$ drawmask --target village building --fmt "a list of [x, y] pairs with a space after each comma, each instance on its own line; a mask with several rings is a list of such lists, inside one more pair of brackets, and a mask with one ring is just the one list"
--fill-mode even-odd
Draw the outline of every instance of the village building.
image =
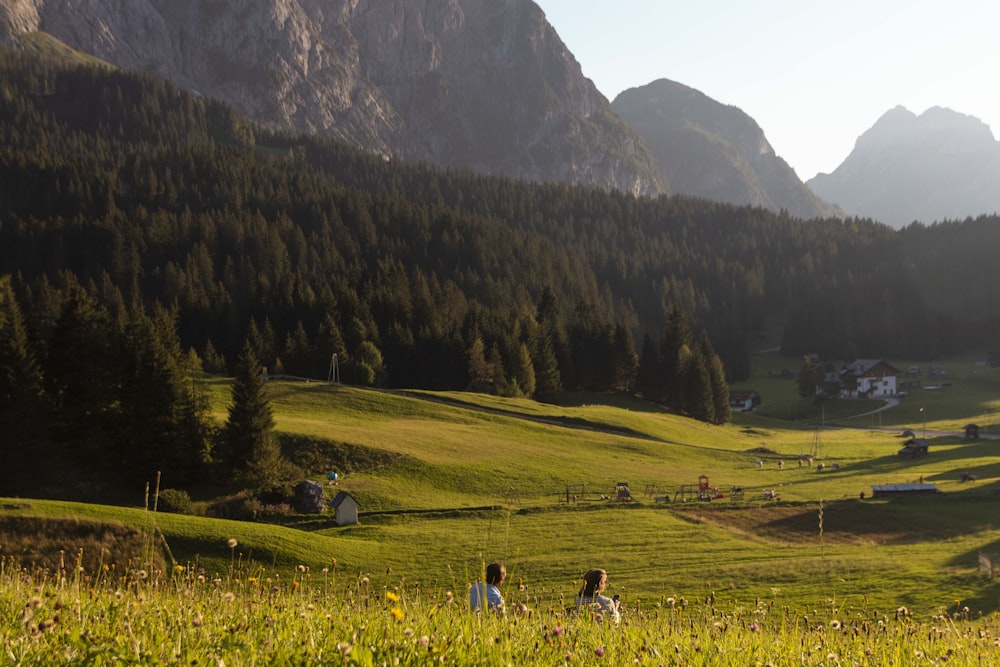
[[740, 390], [730, 389], [729, 393], [730, 407], [733, 412], [748, 412], [754, 410], [761, 402], [761, 397], [755, 390]]
[[846, 398], [871, 398], [890, 397], [897, 394], [897, 377], [900, 371], [881, 359], [859, 359], [846, 364], [839, 374], [840, 383], [842, 388], [841, 395]]

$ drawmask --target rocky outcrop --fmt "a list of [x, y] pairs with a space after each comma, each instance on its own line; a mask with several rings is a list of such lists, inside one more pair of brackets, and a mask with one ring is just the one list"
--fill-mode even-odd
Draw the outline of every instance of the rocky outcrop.
[[152, 73], [201, 94], [225, 101], [252, 119], [272, 128], [330, 136], [385, 156], [455, 166], [539, 181], [570, 181], [643, 194], [667, 193], [667, 184], [642, 140], [615, 115], [532, 0], [110, 0], [0, 0], [0, 33], [5, 44], [23, 45], [39, 31], [119, 67]]
[[807, 183], [818, 195], [836, 203], [850, 214], [872, 218], [900, 228], [916, 220], [926, 223], [947, 219], [960, 219], [1000, 211], [1000, 147], [989, 127], [976, 118], [939, 107], [929, 109], [919, 116], [900, 106], [889, 111], [858, 139], [852, 152], [833, 173], [818, 175]]
[[612, 103], [613, 109], [643, 137], [674, 192], [733, 204], [758, 206], [777, 211], [784, 209], [796, 217], [809, 218], [839, 215], [837, 209], [823, 201], [805, 186], [788, 164], [776, 155], [757, 123], [738, 108], [724, 105], [689, 87], [666, 79], [662, 79], [644, 86], [623, 91]]

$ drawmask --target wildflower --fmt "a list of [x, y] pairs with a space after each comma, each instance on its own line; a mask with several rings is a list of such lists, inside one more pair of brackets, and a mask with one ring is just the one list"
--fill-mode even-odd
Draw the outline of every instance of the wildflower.
[[676, 599], [673, 597], [667, 597], [666, 602], [671, 608], [675, 607], [676, 603]]
[[177, 564], [173, 568], [175, 573], [179, 574], [183, 572], [184, 572], [185, 568], [183, 565]]
[[326, 574], [329, 572], [329, 568], [327, 567], [322, 568], [322, 574]]
[[300, 586], [300, 582], [298, 581], [293, 581], [292, 584], [292, 589], [297, 591]]
[[398, 607], [393, 607], [390, 611], [390, 613], [394, 619], [398, 622], [402, 622], [404, 619], [404, 612]]
[[235, 595], [231, 592], [227, 592], [223, 594], [222, 598], [224, 602], [233, 602], [235, 599]]
[[370, 581], [369, 577], [366, 576], [361, 579], [361, 583], [364, 585], [368, 585], [370, 582]]
[[598, 658], [603, 658], [605, 654], [605, 650], [603, 646], [599, 646], [595, 648], [595, 654], [596, 654]]
[[386, 594], [386, 599], [391, 600], [389, 601], [395, 602], [399, 600], [399, 596], [395, 593], [392, 591], [387, 591]]
[[337, 642], [336, 648], [345, 656], [349, 655], [353, 647], [351, 643], [345, 642]]
[[900, 606], [896, 611], [897, 616], [906, 616], [910, 613], [907, 607], [903, 606]]
[[446, 599], [446, 602], [451, 605], [454, 601], [454, 595], [452, 591], [447, 591], [445, 595]]
[[416, 640], [418, 644], [422, 645], [421, 646], [426, 648], [429, 644], [429, 637], [426, 635], [422, 635], [421, 637]]
[[238, 545], [238, 541], [234, 538], [230, 538], [227, 543], [230, 549], [235, 549]]
[[830, 621], [830, 628], [834, 630], [837, 630], [841, 629], [841, 623], [839, 620], [835, 619]]
[[200, 627], [202, 622], [202, 618], [199, 616], [200, 617], [195, 617], [192, 621], [192, 625], [195, 627]]
[[414, 629], [410, 627], [406, 627], [403, 632], [404, 636], [409, 637], [411, 637], [414, 633]]
[[760, 630], [760, 627], [758, 623], [754, 622], [749, 625], [748, 628], [751, 632], [756, 632]]
[[562, 625], [557, 625], [553, 628], [552, 632], [553, 636], [562, 636], [564, 633], [564, 629]]
[[137, 578], [143, 580], [147, 578], [148, 576], [147, 572], [144, 570], [139, 570], [137, 573]]
[[307, 569], [305, 565], [300, 564], [300, 565], [297, 566], [297, 570], [300, 572], [305, 572]]
[[35, 596], [29, 600], [28, 606], [35, 608], [40, 608], [43, 603], [42, 598]]
[[832, 663], [837, 662], [838, 658], [836, 654], [831, 652], [827, 656], [827, 661]]

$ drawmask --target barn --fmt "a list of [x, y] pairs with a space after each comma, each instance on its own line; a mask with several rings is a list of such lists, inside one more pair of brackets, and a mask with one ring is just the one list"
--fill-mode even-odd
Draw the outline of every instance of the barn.
[[872, 485], [873, 498], [887, 498], [903, 496], [922, 495], [933, 495], [941, 493], [934, 483], [910, 483], [906, 484], [894, 484]]

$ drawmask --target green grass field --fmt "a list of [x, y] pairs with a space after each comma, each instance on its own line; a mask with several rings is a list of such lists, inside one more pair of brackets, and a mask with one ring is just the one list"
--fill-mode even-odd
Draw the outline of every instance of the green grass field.
[[[328, 517], [291, 517], [279, 524], [233, 522], [128, 509], [41, 501], [8, 503], [10, 513], [102, 518], [161, 530], [175, 560], [218, 570], [230, 562], [229, 537], [239, 540], [242, 557], [270, 566], [304, 563], [315, 568], [336, 560], [338, 571], [374, 576], [385, 573], [434, 586], [464, 589], [486, 561], [503, 560], [525, 590], [570, 596], [581, 573], [593, 565], [607, 568], [622, 599], [717, 595], [743, 601], [780, 594], [783, 600], [808, 604], [830, 596], [888, 606], [905, 605], [929, 614], [961, 598], [984, 612], [997, 608], [1000, 588], [977, 572], [978, 551], [1000, 551], [999, 441], [966, 442], [943, 432], [974, 420], [989, 428], [989, 409], [1000, 395], [1000, 371], [973, 367], [967, 375], [953, 374], [952, 387], [911, 397], [872, 424], [870, 418], [828, 420], [823, 424], [781, 421], [765, 414], [741, 415], [722, 428], [697, 423], [626, 396], [575, 396], [572, 405], [561, 406], [463, 393], [391, 392], [314, 383], [272, 382], [269, 387], [279, 431], [393, 455], [371, 468], [357, 467], [329, 491], [346, 490], [360, 501], [361, 524], [337, 528]], [[939, 497], [872, 501], [872, 484], [915, 482], [922, 477], [945, 492]], [[914, 462], [897, 458], [902, 428], [922, 429], [921, 415], [927, 413], [932, 455]], [[723, 497], [709, 502], [679, 502], [682, 485], [696, 485], [703, 474]], [[215, 415], [224, 420], [228, 399], [228, 379], [207, 380]], [[627, 482], [636, 502], [613, 502], [617, 482]], [[848, 414], [859, 402], [827, 401], [830, 413]], [[319, 455], [308, 475], [322, 481], [328, 471]], [[976, 482], [960, 482], [962, 471], [974, 472]], [[137, 506], [146, 480], [135, 480]], [[780, 500], [763, 500], [764, 490], [773, 490]], [[170, 471], [163, 471], [162, 487], [170, 487]]]
[[[449, 591], [460, 601], [487, 561], [502, 560], [508, 566], [507, 601], [539, 611], [530, 629], [510, 626], [503, 636], [564, 647], [549, 634], [572, 601], [584, 571], [597, 565], [609, 571], [609, 593], [618, 594], [631, 613], [627, 638], [610, 642], [581, 628], [569, 653], [581, 657], [579, 641], [621, 652], [669, 649], [641, 638], [651, 631], [676, 637], [677, 664], [746, 664], [744, 651], [785, 664], [804, 641], [820, 641], [801, 664], [838, 664], [828, 656], [858, 655], [857, 664], [908, 664], [915, 653], [964, 651], [981, 663], [981, 650], [994, 651], [992, 630], [979, 630], [981, 643], [897, 645], [914, 622], [930, 637], [942, 624], [993, 616], [1000, 600], [1000, 587], [978, 570], [980, 552], [1000, 555], [1000, 440], [965, 441], [953, 433], [972, 421], [995, 433], [993, 408], [1000, 403], [1000, 371], [970, 365], [964, 374], [953, 369], [949, 387], [915, 393], [877, 418], [849, 416], [870, 408], [869, 402], [827, 401], [819, 410], [820, 420], [776, 418], [798, 399], [790, 382], [763, 375], [748, 382], [777, 406], [718, 427], [697, 423], [624, 395], [570, 397], [562, 406], [462, 393], [372, 390], [316, 383], [270, 382], [269, 389], [278, 428], [291, 443], [310, 442], [307, 476], [324, 481], [335, 452], [351, 452], [350, 470], [330, 492], [349, 491], [362, 505], [359, 525], [337, 527], [329, 515], [289, 516], [264, 522], [242, 522], [148, 511], [143, 506], [148, 480], [122, 480], [135, 487], [135, 508], [28, 499], [0, 500], [3, 518], [49, 517], [47, 550], [67, 541], [59, 561], [94, 563], [72, 545], [73, 522], [91, 521], [143, 530], [163, 560], [116, 562], [113, 545], [95, 559], [107, 574], [84, 572], [79, 596], [102, 581], [143, 598], [133, 573], [161, 567], [162, 595], [180, 595], [207, 617], [217, 592], [184, 593], [175, 577], [194, 589], [212, 581], [237, 593], [267, 597], [264, 582], [283, 594], [308, 571], [342, 592], [317, 594], [315, 601], [339, 609], [343, 599], [357, 600], [359, 582], [372, 591], [403, 591], [411, 600], [397, 620], [433, 637], [435, 622], [414, 620], [437, 609]], [[389, 623], [379, 643], [361, 646], [355, 629], [338, 626], [343, 642], [326, 635], [319, 645], [346, 665], [405, 654], [420, 665], [448, 650], [423, 652]], [[458, 663], [501, 664], [563, 655], [550, 650], [528, 655], [517, 641], [504, 641], [505, 653], [495, 661], [481, 653], [499, 627], [466, 624], [460, 615], [446, 623], [468, 641], [454, 654]], [[834, 618], [857, 629], [878, 619], [898, 621], [903, 606], [907, 631], [883, 631], [887, 644], [842, 641], [837, 650], [828, 629], [817, 639], [811, 618]], [[3, 573], [23, 572], [44, 581], [60, 568], [17, 537], [0, 533]], [[871, 485], [920, 480], [937, 483], [939, 496], [871, 500]], [[931, 456], [915, 461], [897, 457], [903, 428], [929, 432]], [[242, 648], [201, 647], [197, 655], [230, 656], [229, 665], [274, 661], [273, 646], [247, 660]], [[209, 377], [206, 382], [216, 418], [225, 419], [230, 381]], [[680, 498], [703, 474], [722, 497], [707, 502]], [[0, 603], [18, 609], [26, 592], [16, 578], [0, 581]], [[386, 608], [374, 619], [354, 607], [348, 625], [385, 624]], [[680, 618], [665, 601], [689, 600], [698, 614]], [[628, 482], [634, 501], [615, 502], [618, 482]], [[715, 635], [716, 653], [703, 655], [699, 637]], [[286, 619], [289, 633], [316, 632]], [[282, 597], [267, 598], [282, 611], [291, 604]], [[170, 471], [162, 471], [161, 487], [171, 487]], [[34, 655], [27, 643], [18, 645], [27, 659]], [[974, 473], [976, 481], [960, 482], [962, 472]], [[152, 661], [153, 652], [137, 657], [135, 664]], [[952, 628], [948, 637], [975, 637]], [[643, 653], [639, 662], [663, 663]], [[178, 613], [192, 613], [175, 600]]]

